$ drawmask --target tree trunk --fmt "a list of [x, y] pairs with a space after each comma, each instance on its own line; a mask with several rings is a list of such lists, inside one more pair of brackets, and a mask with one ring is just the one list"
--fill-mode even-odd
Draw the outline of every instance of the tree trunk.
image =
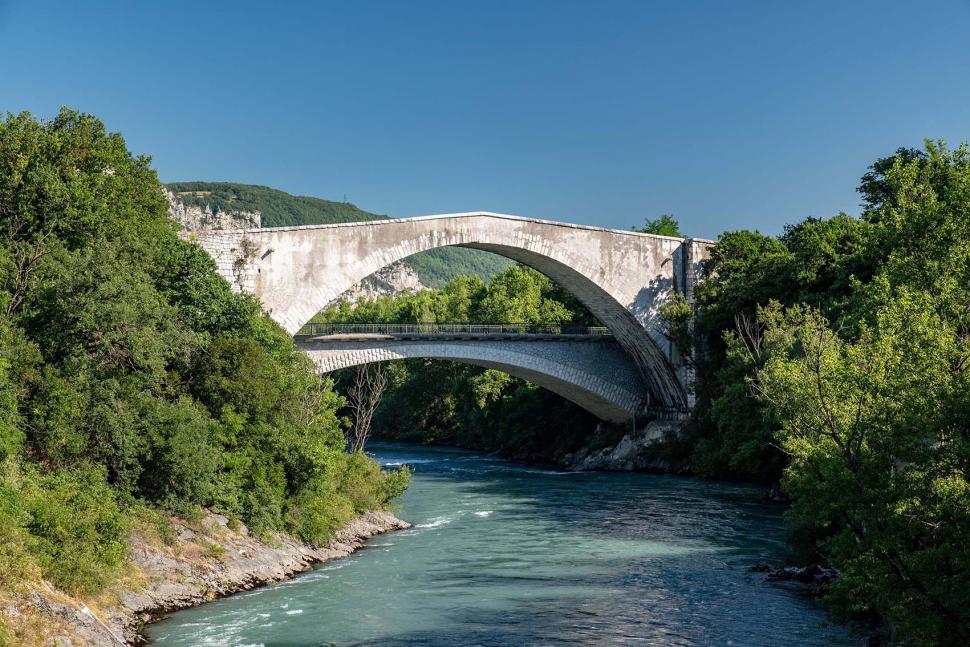
[[348, 393], [348, 402], [354, 414], [354, 426], [349, 430], [347, 440], [349, 448], [352, 452], [362, 451], [371, 433], [371, 425], [374, 413], [387, 386], [388, 380], [387, 371], [383, 364], [368, 364], [357, 367], [355, 377]]

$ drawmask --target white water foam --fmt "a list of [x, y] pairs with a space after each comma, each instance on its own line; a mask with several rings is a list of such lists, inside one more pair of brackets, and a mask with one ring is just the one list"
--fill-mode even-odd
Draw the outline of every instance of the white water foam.
[[403, 460], [382, 461], [380, 465], [392, 467], [405, 465], [435, 463], [440, 461], [437, 459], [415, 459], [411, 460], [401, 459]]

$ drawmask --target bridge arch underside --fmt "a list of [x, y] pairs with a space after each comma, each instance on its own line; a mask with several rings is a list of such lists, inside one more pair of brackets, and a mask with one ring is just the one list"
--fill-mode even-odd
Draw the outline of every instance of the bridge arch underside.
[[592, 230], [483, 214], [472, 214], [459, 217], [434, 217], [289, 229], [265, 230], [244, 234], [259, 242], [252, 251], [256, 270], [245, 282], [250, 283], [272, 316], [292, 334], [346, 290], [386, 266], [420, 252], [446, 246], [463, 246], [495, 253], [536, 269], [576, 296], [611, 332], [636, 365], [647, 393], [645, 402], [663, 409], [687, 410], [688, 393], [670, 358], [670, 345], [660, 332], [658, 306], [673, 290], [673, 273], [681, 240], [602, 230]]
[[615, 342], [545, 341], [406, 341], [386, 340], [335, 342], [315, 342], [311, 339], [297, 342], [322, 372], [326, 373], [341, 369], [369, 363], [414, 358], [425, 358], [447, 360], [498, 370], [541, 386], [579, 405], [601, 419], [615, 423], [625, 423], [637, 414], [646, 394], [637, 370], [628, 357]]

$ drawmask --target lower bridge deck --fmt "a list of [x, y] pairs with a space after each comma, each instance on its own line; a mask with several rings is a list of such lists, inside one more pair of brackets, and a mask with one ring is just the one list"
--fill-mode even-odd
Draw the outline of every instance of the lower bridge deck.
[[557, 332], [542, 330], [463, 330], [369, 326], [365, 328], [351, 326], [329, 327], [319, 326], [296, 336], [296, 344], [309, 355], [323, 373], [368, 363], [417, 358], [449, 360], [500, 370], [549, 389], [586, 408], [603, 419], [618, 422], [629, 421], [649, 398], [636, 366], [612, 335], [596, 332], [584, 335], [582, 331]]

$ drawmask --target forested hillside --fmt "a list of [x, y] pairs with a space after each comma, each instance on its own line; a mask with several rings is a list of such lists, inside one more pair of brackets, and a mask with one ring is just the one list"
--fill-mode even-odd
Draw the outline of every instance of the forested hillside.
[[132, 523], [161, 523], [173, 512], [192, 516], [204, 506], [246, 524], [257, 535], [282, 528], [310, 542], [324, 543], [338, 526], [363, 510], [383, 507], [405, 487], [407, 473], [385, 473], [363, 453], [345, 454], [344, 423], [337, 415], [343, 400], [295, 347], [290, 336], [267, 317], [252, 298], [234, 294], [202, 249], [177, 237], [164, 193], [148, 158], [132, 156], [120, 134], [109, 133], [98, 119], [66, 109], [51, 121], [40, 121], [25, 113], [0, 120], [0, 643], [7, 644], [19, 624], [16, 599], [41, 579], [72, 595], [94, 595], [126, 572], [127, 534]]
[[[336, 202], [313, 197], [291, 195], [282, 191], [263, 186], [218, 182], [174, 182], [167, 185], [185, 204], [212, 208], [223, 212], [244, 211], [261, 213], [263, 227], [323, 224], [374, 220], [388, 217], [367, 212], [348, 202]], [[456, 248], [443, 248], [409, 257], [406, 261], [416, 272], [424, 285], [438, 288], [456, 275], [477, 275], [487, 280], [512, 264], [507, 259], [479, 250]]]
[[336, 202], [308, 196], [295, 196], [279, 190], [264, 186], [222, 182], [195, 182], [172, 182], [165, 185], [188, 205], [205, 206], [221, 211], [259, 211], [262, 215], [262, 226], [267, 227], [322, 224], [373, 220], [387, 217], [366, 212], [347, 202]]

